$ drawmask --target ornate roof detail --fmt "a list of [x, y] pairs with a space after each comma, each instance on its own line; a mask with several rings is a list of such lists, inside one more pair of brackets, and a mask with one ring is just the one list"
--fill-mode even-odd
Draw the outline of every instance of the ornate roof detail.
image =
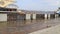
[[17, 8], [15, 9], [19, 8], [17, 5], [13, 4], [10, 4], [5, 7], [7, 8]]
[[4, 7], [8, 5], [13, 3], [15, 1], [13, 0], [0, 0], [0, 7]]

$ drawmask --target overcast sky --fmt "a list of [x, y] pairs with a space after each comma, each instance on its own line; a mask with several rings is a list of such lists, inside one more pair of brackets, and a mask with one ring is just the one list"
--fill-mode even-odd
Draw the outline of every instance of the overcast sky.
[[57, 9], [60, 5], [60, 3], [59, 5], [60, 0], [15, 0], [18, 2], [16, 4], [18, 5], [20, 9], [28, 10], [32, 10], [45, 11], [53, 11]]

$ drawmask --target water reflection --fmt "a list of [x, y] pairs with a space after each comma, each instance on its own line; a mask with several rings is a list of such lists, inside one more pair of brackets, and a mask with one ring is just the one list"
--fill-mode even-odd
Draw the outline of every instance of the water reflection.
[[42, 29], [53, 26], [60, 24], [60, 18], [54, 18], [56, 19], [52, 19], [44, 20], [46, 19], [37, 20], [39, 19], [35, 20], [22, 20], [10, 21], [4, 22], [0, 22], [0, 29], [1, 33], [7, 32], [6, 33], [8, 32], [8, 34], [12, 32], [16, 32], [16, 31], [20, 32], [24, 31], [25, 32], [32, 32], [37, 30]]

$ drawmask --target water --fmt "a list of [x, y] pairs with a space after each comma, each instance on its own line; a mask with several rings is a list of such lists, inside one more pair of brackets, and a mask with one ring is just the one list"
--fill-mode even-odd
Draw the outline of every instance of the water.
[[34, 20], [22, 20], [12, 21], [4, 22], [0, 22], [0, 33], [3, 34], [24, 34], [29, 33], [35, 31], [40, 30], [51, 27], [55, 26], [59, 24], [60, 24], [60, 18], [54, 18], [56, 19], [52, 19], [44, 20], [46, 19]]

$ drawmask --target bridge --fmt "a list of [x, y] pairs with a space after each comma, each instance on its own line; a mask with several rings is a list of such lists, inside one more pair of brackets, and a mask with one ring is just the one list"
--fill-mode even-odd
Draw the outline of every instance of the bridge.
[[[52, 14], [53, 15], [55, 16], [53, 17], [58, 17], [58, 14], [55, 13], [55, 11], [47, 11], [49, 12], [45, 11], [34, 11], [22, 10], [15, 9], [7, 8], [0, 8], [4, 10], [0, 10], [0, 16], [1, 14], [2, 18], [4, 14], [6, 17], [3, 18], [5, 18], [6, 18], [6, 22], [7, 20], [7, 16], [9, 14], [13, 14], [11, 13], [16, 14], [22, 15], [23, 14], [24, 16], [25, 14], [24, 19], [29, 20], [31, 20], [32, 17], [33, 20], [37, 19], [37, 15], [39, 15], [41, 17], [39, 18], [44, 17], [46, 20], [47, 18], [50, 19]], [[15, 14], [15, 16], [16, 16], [16, 15]], [[12, 17], [13, 17], [13, 16], [12, 15]], [[20, 15], [20, 17], [21, 17], [21, 16]], [[16, 19], [17, 19], [17, 18], [16, 17]]]

